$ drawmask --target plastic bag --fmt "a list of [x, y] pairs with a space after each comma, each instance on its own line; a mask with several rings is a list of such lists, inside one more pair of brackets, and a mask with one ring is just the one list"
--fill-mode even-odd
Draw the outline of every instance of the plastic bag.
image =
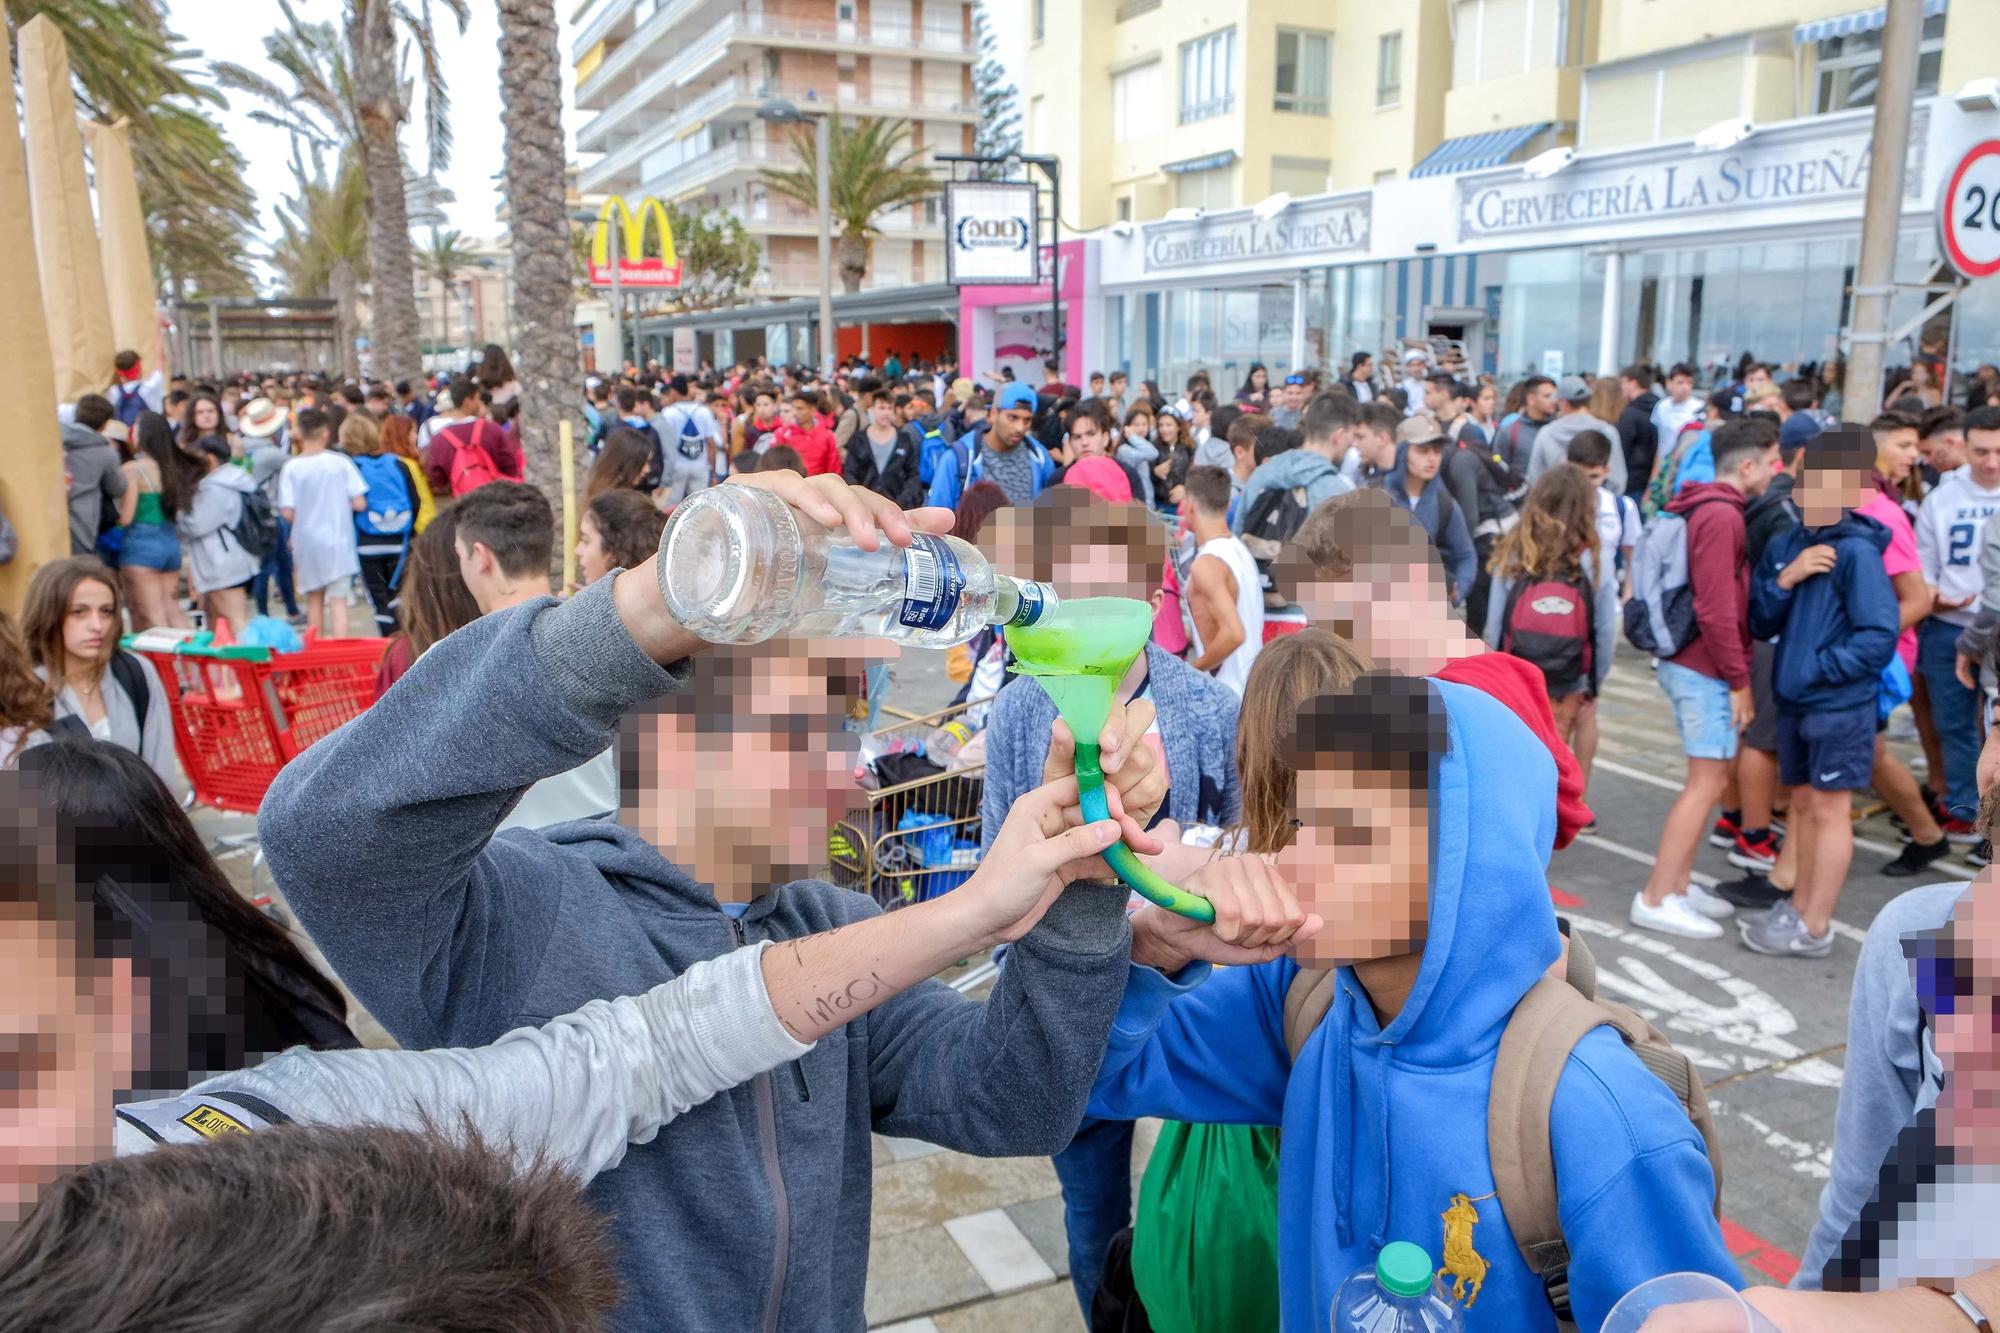
[[1278, 1330], [1277, 1197], [1278, 1131], [1267, 1127], [1166, 1122], [1151, 1156], [1140, 1189], [1131, 1256], [1134, 1286], [1157, 1333], [1204, 1333], [1225, 1328], [1234, 1333], [1260, 1333]]

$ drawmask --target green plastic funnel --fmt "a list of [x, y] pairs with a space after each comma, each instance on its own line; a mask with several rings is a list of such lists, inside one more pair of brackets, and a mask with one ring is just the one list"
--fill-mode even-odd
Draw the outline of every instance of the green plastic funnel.
[[[1147, 602], [1125, 598], [1086, 598], [1061, 602], [1052, 616], [1038, 624], [1008, 628], [1005, 639], [1016, 660], [1015, 671], [1033, 677], [1053, 701], [1076, 740], [1076, 765], [1083, 816], [1092, 822], [1110, 817], [1100, 765], [1098, 742], [1120, 683], [1151, 637], [1153, 613]], [[1140, 861], [1121, 841], [1104, 852], [1105, 860], [1126, 884], [1158, 906], [1196, 920], [1213, 921], [1213, 907], [1206, 899], [1183, 891]]]

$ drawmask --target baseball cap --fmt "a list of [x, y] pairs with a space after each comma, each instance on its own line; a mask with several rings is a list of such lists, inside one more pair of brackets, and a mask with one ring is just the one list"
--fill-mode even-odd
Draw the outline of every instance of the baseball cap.
[[1444, 433], [1435, 418], [1427, 413], [1417, 413], [1407, 418], [1398, 426], [1395, 439], [1398, 445], [1442, 444], [1445, 438]]
[[1038, 408], [1038, 397], [1035, 391], [1023, 383], [1015, 382], [1007, 384], [1001, 391], [996, 404], [997, 409], [1002, 411], [1019, 408], [1024, 408], [1032, 412]]
[[1559, 381], [1557, 387], [1557, 395], [1560, 400], [1574, 404], [1587, 403], [1592, 395], [1591, 387], [1582, 377], [1575, 375], [1565, 375]]

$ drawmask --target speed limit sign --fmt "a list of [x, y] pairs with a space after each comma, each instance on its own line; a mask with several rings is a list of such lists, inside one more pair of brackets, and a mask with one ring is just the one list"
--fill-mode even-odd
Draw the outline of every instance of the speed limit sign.
[[1941, 249], [1954, 269], [1969, 280], [2000, 273], [2000, 140], [1985, 140], [1968, 150], [1945, 177], [1936, 206]]

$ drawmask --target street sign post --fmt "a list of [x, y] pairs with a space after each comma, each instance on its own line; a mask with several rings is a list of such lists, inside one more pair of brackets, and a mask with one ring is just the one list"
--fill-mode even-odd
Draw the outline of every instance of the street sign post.
[[1941, 251], [1953, 269], [1965, 279], [1978, 279], [2000, 273], [2000, 140], [1986, 140], [1971, 147], [1944, 177], [1935, 209]]

